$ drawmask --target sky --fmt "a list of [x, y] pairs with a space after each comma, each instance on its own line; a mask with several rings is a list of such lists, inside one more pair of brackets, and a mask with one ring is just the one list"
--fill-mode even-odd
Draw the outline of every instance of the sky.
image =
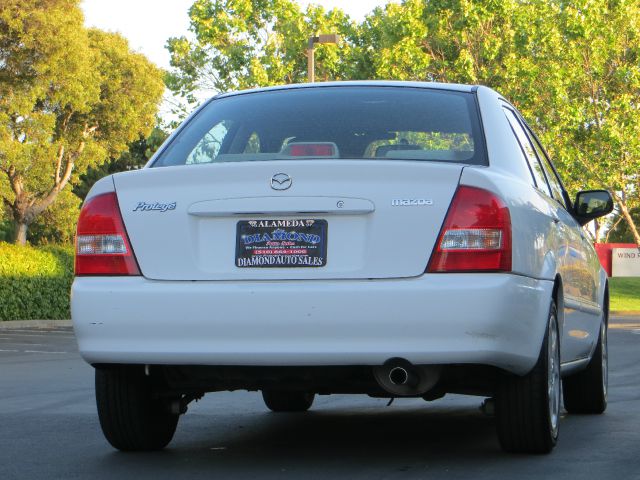
[[[188, 10], [194, 0], [82, 0], [82, 6], [85, 16], [86, 25], [110, 31], [117, 31], [125, 36], [133, 49], [144, 54], [160, 67], [169, 68], [169, 55], [164, 46], [168, 38], [186, 34], [189, 27]], [[327, 9], [339, 7], [353, 18], [360, 21], [365, 15], [377, 6], [389, 3], [389, 0], [295, 0], [304, 7], [310, 3], [321, 4]]]

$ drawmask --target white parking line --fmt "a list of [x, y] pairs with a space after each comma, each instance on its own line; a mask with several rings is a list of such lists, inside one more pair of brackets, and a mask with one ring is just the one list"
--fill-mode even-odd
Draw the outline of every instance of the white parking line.
[[622, 330], [636, 330], [640, 328], [640, 323], [635, 322], [625, 323], [619, 323], [615, 322], [617, 323], [610, 323], [608, 327], [609, 329]]
[[0, 335], [4, 336], [11, 335], [22, 335], [45, 336], [72, 336], [72, 331], [55, 331], [33, 330], [25, 330], [9, 329], [4, 330], [0, 330]]
[[23, 346], [45, 346], [48, 344], [31, 343], [13, 342], [6, 342], [6, 344]]
[[61, 354], [66, 354], [70, 352], [62, 351], [49, 351], [31, 350], [25, 350], [22, 352], [27, 353], [42, 353]]
[[0, 334], [0, 339], [5, 339], [28, 338], [43, 338], [66, 339], [73, 339], [76, 337], [70, 336], [65, 336], [57, 335], [53, 336], [49, 335], [32, 335], [20, 334], [12, 335], [2, 334], [1, 336]]
[[9, 352], [16, 353], [20, 351], [18, 350], [12, 350], [4, 349], [0, 349], [0, 352]]

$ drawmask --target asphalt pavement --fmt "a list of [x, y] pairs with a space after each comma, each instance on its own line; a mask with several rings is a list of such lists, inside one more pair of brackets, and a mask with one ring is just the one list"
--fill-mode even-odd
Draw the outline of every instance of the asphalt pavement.
[[0, 330], [0, 479], [76, 479], [130, 478], [143, 479], [185, 478], [400, 479], [468, 478], [473, 479], [640, 479], [640, 317], [613, 318], [610, 333], [610, 403], [604, 416], [562, 416], [559, 444], [550, 456], [511, 455], [500, 452], [494, 429], [494, 419], [479, 412], [480, 398], [451, 395], [430, 404], [419, 399], [398, 399], [388, 408], [385, 400], [353, 395], [320, 396], [310, 412], [299, 414], [277, 414], [269, 412], [256, 392], [211, 393], [190, 408], [180, 422], [175, 438], [165, 451], [150, 453], [123, 453], [112, 450], [101, 434], [94, 402], [93, 369], [82, 361], [78, 354], [71, 328]]

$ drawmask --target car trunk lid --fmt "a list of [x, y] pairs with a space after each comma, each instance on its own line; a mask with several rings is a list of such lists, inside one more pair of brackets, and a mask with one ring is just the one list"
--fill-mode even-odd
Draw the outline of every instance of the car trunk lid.
[[[359, 279], [412, 277], [423, 274], [458, 184], [463, 165], [445, 162], [368, 160], [341, 160], [323, 159], [226, 163], [145, 169], [114, 175], [114, 181], [122, 214], [131, 243], [143, 275], [154, 280], [190, 280]], [[265, 238], [275, 241], [278, 228], [294, 235], [302, 234], [305, 241], [321, 238], [315, 251], [301, 257], [324, 257], [313, 266], [306, 264], [265, 268], [255, 266], [241, 267], [238, 259], [256, 256], [248, 253], [242, 237], [253, 235], [256, 245]], [[276, 245], [273, 254], [280, 255], [288, 248], [297, 248], [282, 247], [277, 243], [259, 245], [263, 252]], [[286, 177], [277, 174], [287, 175], [291, 182], [278, 183]], [[310, 221], [313, 225], [309, 228], [301, 223]]]

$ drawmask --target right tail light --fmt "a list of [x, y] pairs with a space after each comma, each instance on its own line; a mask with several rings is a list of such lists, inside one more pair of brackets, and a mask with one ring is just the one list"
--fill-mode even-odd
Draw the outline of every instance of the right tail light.
[[456, 191], [427, 269], [429, 273], [450, 272], [481, 272], [510, 271], [512, 254], [511, 243], [511, 225], [509, 209], [499, 197], [490, 191], [474, 187], [461, 185]]

